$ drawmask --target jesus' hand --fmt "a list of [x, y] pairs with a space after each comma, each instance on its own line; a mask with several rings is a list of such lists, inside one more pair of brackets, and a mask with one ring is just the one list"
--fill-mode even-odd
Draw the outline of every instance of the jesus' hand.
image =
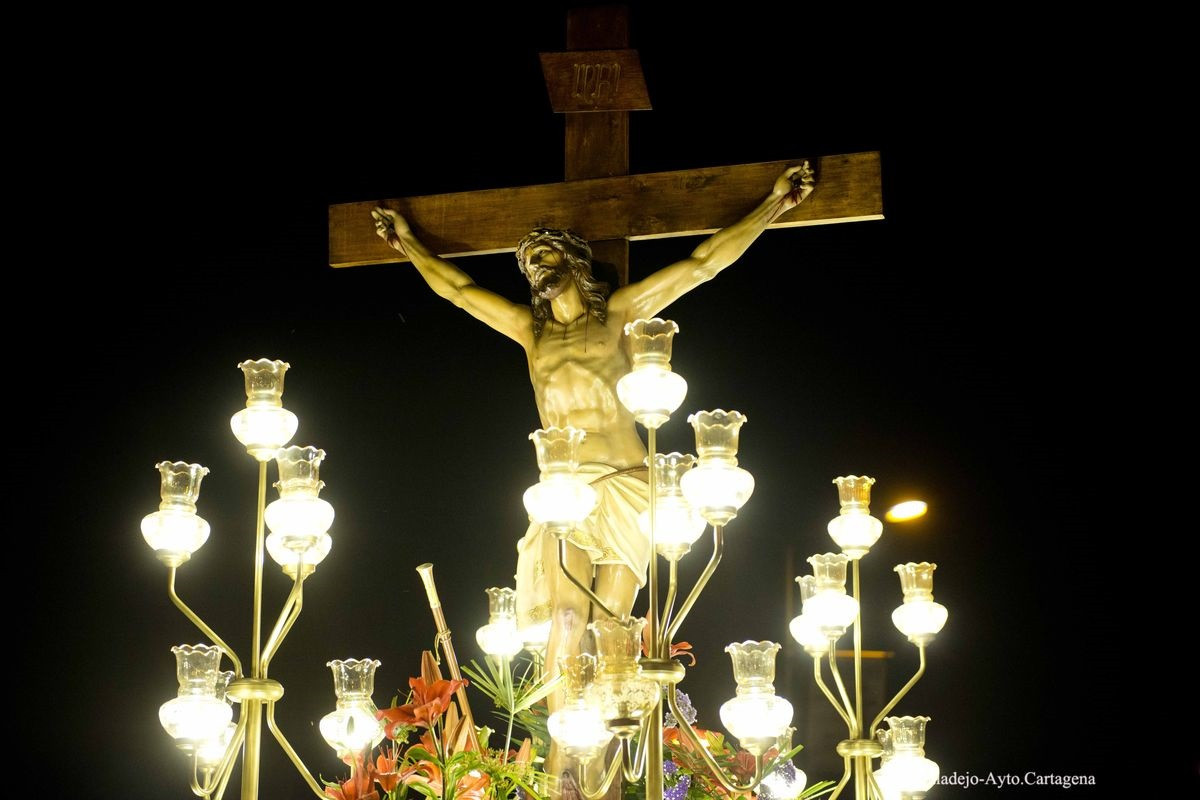
[[371, 211], [374, 220], [376, 233], [392, 248], [407, 256], [400, 235], [402, 233], [406, 234], [410, 232], [407, 222], [399, 213], [382, 207], [377, 207]]
[[789, 210], [805, 200], [812, 193], [814, 186], [814, 173], [806, 159], [799, 165], [788, 169], [776, 181], [773, 188], [773, 195], [782, 199], [780, 213]]

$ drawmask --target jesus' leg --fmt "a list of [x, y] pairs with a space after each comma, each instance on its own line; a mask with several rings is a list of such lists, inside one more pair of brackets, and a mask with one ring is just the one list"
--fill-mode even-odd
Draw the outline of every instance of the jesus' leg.
[[[545, 657], [545, 673], [550, 680], [559, 674], [559, 659], [579, 654], [581, 640], [589, 620], [589, 599], [559, 570], [559, 538], [546, 534], [542, 552], [542, 560], [549, 574], [555, 577], [550, 581], [551, 627]], [[567, 544], [566, 565], [571, 574], [584, 585], [591, 585], [593, 567], [589, 554], [580, 548]], [[546, 773], [554, 778], [559, 778], [563, 770], [569, 767], [555, 743], [551, 742], [545, 765]], [[549, 712], [554, 713], [563, 703], [562, 691], [554, 691], [547, 698]]]

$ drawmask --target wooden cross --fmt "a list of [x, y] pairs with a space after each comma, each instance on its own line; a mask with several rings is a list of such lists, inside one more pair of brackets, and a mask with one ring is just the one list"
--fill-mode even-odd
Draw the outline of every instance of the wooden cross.
[[[521, 238], [535, 228], [569, 228], [591, 242], [595, 260], [616, 266], [622, 286], [628, 282], [628, 241], [711, 233], [736, 222], [757, 205], [778, 176], [802, 159], [639, 175], [628, 175], [628, 112], [650, 108], [636, 51], [629, 49], [628, 11], [622, 7], [588, 7], [568, 12], [567, 52], [540, 55], [553, 109], [566, 115], [565, 183], [391, 199], [383, 203], [402, 212], [421, 241], [433, 252], [448, 257], [513, 251]], [[771, 228], [883, 219], [879, 152], [808, 158], [816, 173], [816, 187], [809, 198], [771, 224]], [[371, 213], [376, 201], [332, 205], [329, 209], [330, 266], [343, 267], [406, 261], [376, 235]]]

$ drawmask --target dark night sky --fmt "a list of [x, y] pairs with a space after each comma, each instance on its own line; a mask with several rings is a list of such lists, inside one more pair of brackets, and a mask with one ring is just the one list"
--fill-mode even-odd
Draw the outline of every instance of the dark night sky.
[[[486, 617], [484, 587], [510, 583], [524, 518], [520, 495], [537, 475], [528, 433], [539, 425], [518, 347], [432, 295], [407, 264], [333, 271], [325, 263], [327, 203], [538, 183], [561, 179], [561, 121], [550, 113], [535, 53], [562, 48], [562, 16], [443, 9], [408, 16], [389, 44], [296, 43], [275, 58], [235, 41], [192, 49], [168, 41], [114, 58], [105, 124], [119, 136], [88, 176], [115, 190], [94, 219], [104, 269], [81, 269], [63, 303], [73, 360], [50, 404], [66, 460], [42, 477], [72, 496], [50, 507], [50, 530], [72, 541], [65, 549], [46, 538], [45, 563], [69, 551], [72, 569], [42, 570], [33, 598], [43, 614], [29, 644], [55, 654], [48, 673], [59, 696], [71, 696], [75, 751], [98, 796], [188, 797], [184, 766], [157, 722], [157, 707], [175, 693], [171, 645], [199, 638], [166, 597], [164, 572], [138, 534], [138, 520], [158, 504], [156, 461], [180, 458], [209, 466], [199, 505], [214, 534], [179, 576], [180, 594], [247, 658], [255, 469], [229, 432], [228, 419], [244, 402], [237, 361], [266, 355], [291, 362], [284, 403], [301, 418], [296, 442], [325, 448], [325, 496], [337, 510], [332, 554], [306, 586], [305, 611], [272, 670], [288, 690], [277, 716], [311, 769], [332, 776], [339, 768], [314, 725], [334, 704], [327, 659], [372, 656], [382, 660], [375, 698], [382, 706], [414, 670], [435, 633], [414, 566], [432, 560], [461, 658], [477, 658], [472, 632]], [[745, 21], [634, 7], [633, 30], [656, 110], [633, 115], [631, 170], [642, 172], [881, 149], [886, 221], [767, 232], [737, 265], [667, 310], [680, 326], [673, 365], [691, 387], [683, 410], [659, 437], [664, 449], [693, 449], [686, 411], [734, 407], [748, 415], [740, 459], [758, 481], [753, 499], [728, 532], [729, 554], [681, 635], [701, 658], [685, 684], [710, 727], [733, 686], [723, 645], [749, 637], [783, 640], [778, 687], [803, 713], [809, 661], [787, 634], [785, 559], [833, 549], [823, 526], [838, 510], [831, 477], [852, 473], [876, 476], [878, 508], [911, 490], [930, 499], [930, 517], [904, 530], [892, 526], [864, 565], [867, 647], [897, 651], [895, 683], [912, 670], [916, 658], [886, 616], [901, 597], [892, 564], [936, 560], [935, 596], [951, 610], [947, 630], [930, 649], [930, 670], [899, 711], [931, 715], [928, 753], [946, 772], [1094, 774], [1100, 787], [1075, 794], [1106, 797], [1127, 777], [1112, 745], [1085, 718], [1116, 703], [1117, 654], [1107, 648], [1100, 552], [1102, 482], [1074, 488], [1076, 470], [1102, 458], [1081, 413], [1112, 332], [1074, 297], [1085, 274], [1076, 261], [1026, 260], [1032, 237], [1045, 235], [1049, 211], [1019, 193], [1018, 142], [1032, 129], [1003, 74], [960, 59], [971, 93], [947, 86], [948, 63], [971, 48], [913, 39], [886, 48], [828, 41], [810, 50], [807, 19], [797, 9]], [[522, 283], [509, 254], [459, 262], [482, 284], [522, 301]], [[271, 740], [264, 744], [264, 798], [304, 797], [306, 791]], [[698, 238], [633, 244], [634, 277], [688, 255]], [[288, 585], [268, 562], [265, 605], [268, 627]], [[151, 56], [173, 76], [168, 94], [143, 69]], [[683, 568], [693, 576], [708, 555], [705, 543]], [[945, 787], [937, 796], [988, 794]]]

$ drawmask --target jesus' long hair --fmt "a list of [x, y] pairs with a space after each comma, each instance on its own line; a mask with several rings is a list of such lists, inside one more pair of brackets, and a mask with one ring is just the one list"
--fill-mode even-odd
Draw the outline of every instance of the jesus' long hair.
[[[606, 298], [609, 290], [608, 284], [593, 277], [591, 271], [592, 252], [588, 243], [576, 234], [567, 230], [539, 228], [524, 237], [517, 246], [516, 255], [520, 269], [528, 280], [525, 264], [525, 252], [532, 246], [539, 244], [549, 245], [562, 255], [587, 308], [587, 313], [603, 324], [607, 318]], [[540, 337], [548, 320], [553, 318], [551, 303], [537, 294], [531, 285], [531, 307], [533, 323], [533, 332], [535, 339]]]

